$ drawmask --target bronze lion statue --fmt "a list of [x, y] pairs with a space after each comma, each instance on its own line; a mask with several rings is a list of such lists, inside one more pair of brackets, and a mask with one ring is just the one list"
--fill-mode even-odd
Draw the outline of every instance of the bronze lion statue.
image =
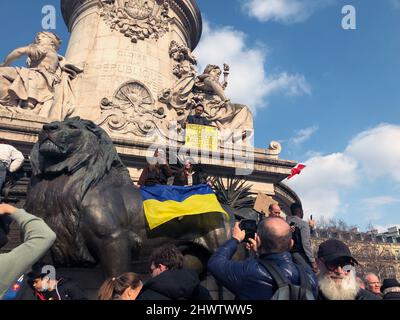
[[176, 219], [150, 232], [143, 211], [141, 192], [133, 183], [126, 168], [119, 157], [111, 139], [105, 131], [90, 121], [77, 118], [71, 118], [61, 122], [54, 122], [44, 125], [37, 142], [34, 146], [31, 153], [32, 176], [29, 187], [25, 206], [26, 210], [44, 219], [57, 235], [57, 239], [51, 250], [52, 262], [55, 266], [70, 267], [90, 267], [100, 263], [106, 276], [118, 275], [127, 271], [147, 271], [147, 257], [154, 248], [166, 242], [175, 243], [189, 257], [193, 257], [204, 264], [209, 255], [230, 236], [230, 229], [234, 217], [228, 221], [221, 215], [213, 215], [213, 220], [205, 215], [201, 215]]

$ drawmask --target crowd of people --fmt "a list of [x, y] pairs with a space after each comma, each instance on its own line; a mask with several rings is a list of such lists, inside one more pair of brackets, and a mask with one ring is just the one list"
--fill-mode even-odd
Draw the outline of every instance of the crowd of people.
[[[245, 239], [246, 231], [241, 229], [237, 221], [232, 230], [232, 237], [212, 254], [208, 262], [208, 271], [219, 283], [233, 293], [238, 300], [359, 300], [400, 299], [400, 283], [395, 279], [385, 279], [382, 284], [377, 274], [368, 273], [363, 280], [357, 277], [356, 271], [358, 263], [345, 243], [335, 239], [328, 240], [320, 244], [316, 259], [307, 263], [303, 257], [301, 262], [297, 262], [296, 252], [292, 252], [294, 242], [292, 226], [281, 217], [272, 215], [261, 220], [254, 238], [249, 239], [244, 245], [250, 253], [250, 257], [241, 261], [231, 259]], [[26, 274], [33, 296], [39, 300], [86, 300], [87, 296], [79, 285], [71, 279], [65, 278], [52, 279], [49, 274], [34, 265], [51, 246], [57, 237], [41, 219], [7, 204], [0, 204], [0, 216], [8, 216], [18, 224], [24, 235], [24, 243], [7, 253], [0, 255], [0, 298], [4, 297], [7, 291], [21, 275]], [[201, 285], [197, 272], [183, 268], [184, 257], [177, 247], [171, 244], [166, 244], [154, 250], [149, 259], [149, 280], [143, 281], [142, 276], [131, 272], [107, 279], [99, 289], [98, 300], [211, 300], [211, 293]]]
[[[239, 300], [358, 300], [400, 299], [400, 283], [395, 279], [386, 279], [382, 282], [376, 274], [368, 273], [363, 280], [357, 276], [358, 262], [344, 242], [336, 239], [330, 239], [320, 244], [315, 258], [312, 251], [310, 236], [315, 226], [315, 221], [305, 222], [301, 205], [296, 203], [291, 206], [291, 214], [284, 219], [278, 204], [270, 204], [269, 214], [262, 217], [258, 223], [256, 232], [252, 238], [246, 237], [246, 230], [237, 222], [233, 225], [231, 238], [215, 251], [208, 260], [207, 269], [217, 282], [231, 292]], [[56, 235], [43, 220], [8, 204], [0, 203], [0, 246], [6, 244], [10, 221], [15, 221], [23, 235], [24, 242], [8, 253], [0, 254], [0, 300], [6, 297], [8, 292], [22, 275], [26, 275], [28, 285], [34, 298], [40, 300], [84, 300], [88, 298], [84, 291], [72, 278], [53, 278], [37, 263], [50, 248], [56, 239]], [[166, 244], [153, 251], [149, 259], [149, 274], [145, 277], [132, 272], [122, 274], [105, 280], [98, 292], [98, 300], [211, 300], [211, 294], [200, 282], [199, 276], [195, 271], [184, 269], [184, 257], [175, 245]], [[144, 185], [163, 183], [172, 176], [169, 167], [162, 161], [156, 165], [149, 165], [139, 181]], [[13, 170], [22, 164], [19, 155], [13, 149], [0, 144], [0, 188], [3, 183], [2, 170]], [[201, 170], [195, 177], [191, 162], [187, 162], [174, 178], [174, 185], [190, 185], [202, 182]], [[241, 260], [233, 259], [238, 249], [243, 244], [248, 252], [248, 258]], [[154, 157], [161, 157], [157, 150]]]
[[147, 186], [161, 185], [188, 186], [192, 186], [208, 182], [207, 177], [203, 170], [201, 164], [194, 164], [192, 159], [186, 159], [182, 168], [178, 169], [174, 174], [171, 169], [162, 150], [157, 149], [154, 154], [152, 163], [147, 163], [144, 168], [139, 178], [138, 183], [138, 187]]

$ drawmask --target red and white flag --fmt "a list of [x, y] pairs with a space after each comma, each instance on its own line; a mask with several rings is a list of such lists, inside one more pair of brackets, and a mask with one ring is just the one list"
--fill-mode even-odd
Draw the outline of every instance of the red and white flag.
[[296, 167], [292, 168], [291, 173], [287, 178], [288, 179], [289, 179], [296, 175], [300, 174], [302, 170], [307, 166], [303, 164], [298, 164]]

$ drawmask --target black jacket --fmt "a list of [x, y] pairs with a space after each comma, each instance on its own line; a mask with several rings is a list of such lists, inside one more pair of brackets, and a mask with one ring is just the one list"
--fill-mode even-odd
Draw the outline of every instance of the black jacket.
[[186, 122], [189, 124], [203, 125], [208, 126], [211, 124], [211, 120], [210, 122], [206, 117], [202, 116], [193, 115], [189, 115], [187, 118]]
[[[379, 297], [364, 289], [359, 289], [359, 291], [355, 299], [356, 300], [382, 300]], [[326, 298], [320, 290], [318, 300], [330, 300]]]
[[400, 291], [398, 292], [391, 292], [387, 293], [383, 296], [383, 300], [400, 300]]
[[[72, 280], [67, 278], [61, 278], [57, 284], [57, 290], [48, 291], [43, 293], [39, 293], [35, 292], [38, 300], [41, 300], [39, 296], [41, 295], [47, 300], [60, 300], [88, 300], [85, 294], [78, 284]], [[57, 293], [58, 290], [58, 295]]]
[[[192, 177], [192, 185], [195, 185], [207, 183], [207, 177], [206, 173], [204, 173], [201, 167], [202, 166], [194, 166], [194, 171]], [[175, 173], [175, 175], [173, 185], [178, 186], [183, 186], [188, 185], [188, 178], [186, 174], [185, 173], [185, 169], [183, 168], [179, 170]]]
[[190, 270], [180, 269], [178, 270], [168, 270], [163, 272], [159, 275], [147, 281], [144, 285], [137, 299], [138, 300], [211, 300], [209, 292], [207, 289], [200, 285], [200, 282], [197, 273]]
[[151, 166], [147, 163], [140, 176], [138, 181], [138, 185], [143, 186], [153, 186], [158, 184], [165, 185], [167, 184], [168, 180], [168, 178], [172, 176], [173, 174], [168, 164], [161, 164], [163, 165], [158, 164]]

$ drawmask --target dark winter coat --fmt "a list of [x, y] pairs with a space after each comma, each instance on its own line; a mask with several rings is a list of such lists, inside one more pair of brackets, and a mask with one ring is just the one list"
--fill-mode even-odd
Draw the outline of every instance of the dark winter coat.
[[[194, 172], [192, 176], [192, 185], [197, 185], [205, 183], [207, 183], [207, 175], [202, 171], [201, 167], [197, 166], [195, 167], [194, 168]], [[184, 168], [178, 170], [175, 174], [173, 185], [178, 186], [184, 186], [188, 185], [188, 177], [186, 173]]]
[[180, 269], [178, 270], [166, 270], [159, 275], [147, 281], [144, 285], [137, 299], [138, 300], [212, 300], [207, 289], [200, 285], [200, 282], [197, 273], [193, 271], [184, 269]]
[[388, 290], [390, 291], [391, 289], [395, 290], [392, 292], [388, 292], [384, 294], [383, 299], [384, 300], [400, 300], [400, 288], [389, 288]]
[[159, 184], [163, 185], [167, 184], [168, 178], [172, 176], [173, 174], [168, 164], [157, 164], [152, 166], [148, 164], [144, 167], [144, 168], [138, 181], [138, 185], [143, 186], [151, 186]]
[[[45, 298], [44, 300], [88, 300], [84, 292], [77, 283], [67, 278], [61, 278], [57, 284], [57, 289], [50, 291], [39, 293], [35, 291], [35, 294], [38, 300], [42, 300], [39, 296], [43, 296]], [[58, 290], [58, 295], [57, 293]]]
[[[359, 291], [355, 299], [353, 300], [381, 300], [381, 298], [364, 289], [359, 289]], [[318, 300], [330, 300], [326, 298], [320, 290]]]
[[211, 124], [211, 120], [210, 122], [206, 117], [202, 116], [194, 115], [189, 115], [187, 118], [186, 122], [189, 124], [203, 125], [208, 126]]

